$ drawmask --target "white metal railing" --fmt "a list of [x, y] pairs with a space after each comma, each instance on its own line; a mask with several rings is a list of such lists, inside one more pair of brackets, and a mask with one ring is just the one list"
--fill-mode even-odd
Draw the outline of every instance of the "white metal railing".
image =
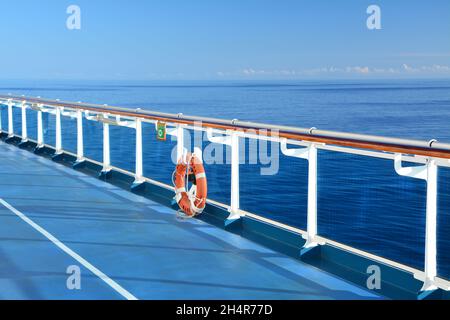
[[295, 157], [305, 159], [308, 161], [308, 188], [307, 221], [307, 233], [305, 238], [306, 242], [304, 246], [306, 248], [310, 248], [322, 244], [317, 239], [317, 143], [311, 143], [307, 147], [300, 149], [288, 149], [287, 144], [287, 139], [283, 138], [280, 142], [280, 147], [283, 154], [290, 157]]
[[436, 245], [437, 241], [437, 236], [436, 232], [437, 228], [437, 166], [434, 159], [429, 159], [428, 163], [422, 166], [404, 167], [402, 165], [401, 155], [396, 153], [394, 161], [394, 167], [397, 174], [413, 178], [425, 180], [427, 184], [426, 211], [426, 222], [425, 253], [425, 278], [424, 285], [422, 290], [432, 290], [437, 288], [434, 283], [434, 280], [437, 275], [437, 262], [436, 258], [437, 254], [437, 249]]
[[[327, 240], [317, 235], [317, 150], [319, 149], [393, 160], [394, 169], [400, 175], [425, 180], [427, 184], [425, 260], [425, 271], [414, 271], [414, 276], [423, 282], [422, 291], [434, 290], [439, 287], [445, 290], [450, 290], [450, 282], [437, 278], [437, 172], [439, 166], [450, 167], [449, 159], [413, 154], [404, 154], [392, 152], [366, 150], [357, 148], [338, 146], [325, 143], [290, 139], [273, 135], [261, 135], [255, 132], [205, 127], [200, 124], [182, 123], [168, 120], [166, 134], [177, 137], [177, 160], [181, 159], [186, 150], [184, 144], [184, 130], [196, 130], [206, 132], [207, 137], [210, 142], [231, 146], [231, 185], [228, 224], [247, 214], [239, 207], [239, 142], [240, 138], [259, 139], [280, 143], [281, 152], [286, 156], [304, 159], [308, 161], [308, 193], [307, 216], [307, 229], [303, 236], [306, 240], [304, 248], [310, 248], [325, 243]], [[39, 103], [34, 102], [28, 103], [25, 98], [20, 100], [10, 98], [5, 100], [0, 99], [0, 105], [7, 106], [8, 114], [8, 138], [14, 137], [13, 116], [13, 107], [22, 108], [22, 142], [28, 141], [26, 110], [31, 108], [37, 112], [37, 148], [42, 148], [44, 144], [42, 113], [47, 113], [55, 115], [55, 155], [63, 154], [61, 116], [71, 117], [77, 119], [77, 157], [76, 164], [85, 161], [83, 138], [83, 118], [89, 121], [98, 121], [103, 123], [103, 163], [102, 174], [111, 171], [109, 126], [113, 125], [127, 127], [135, 129], [136, 139], [135, 161], [136, 165], [134, 175], [135, 179], [133, 186], [141, 185], [146, 179], [143, 174], [142, 135], [142, 122], [153, 123], [156, 127], [157, 121], [140, 116], [115, 114], [114, 110], [92, 110], [70, 105], [48, 105], [43, 102]], [[402, 167], [402, 161], [423, 164], [422, 166]], [[295, 145], [303, 148], [289, 148], [288, 145]], [[1, 117], [0, 118], [0, 130], [2, 130]], [[201, 149], [195, 152], [201, 155]]]
[[239, 210], [239, 204], [240, 200], [239, 193], [239, 137], [242, 136], [242, 133], [235, 131], [229, 132], [224, 136], [213, 136], [213, 129], [209, 128], [207, 131], [207, 137], [210, 142], [226, 145], [231, 147], [231, 187], [230, 204], [228, 221], [231, 222], [241, 217]]

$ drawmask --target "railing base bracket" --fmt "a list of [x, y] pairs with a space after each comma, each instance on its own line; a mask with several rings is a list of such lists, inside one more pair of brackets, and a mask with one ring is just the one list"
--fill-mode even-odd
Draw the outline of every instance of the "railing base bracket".
[[420, 291], [424, 293], [428, 292], [432, 292], [438, 289], [437, 285], [435, 284], [434, 280], [425, 280], [423, 285]]
[[241, 217], [237, 217], [239, 218], [228, 218], [224, 220], [224, 227], [226, 228], [230, 228], [238, 225], [240, 223], [236, 223], [242, 221]]
[[33, 149], [33, 153], [37, 154], [41, 154], [44, 150], [44, 146], [37, 146]]
[[84, 159], [82, 160], [77, 160], [73, 163], [72, 167], [74, 168], [72, 169], [78, 169], [84, 167], [86, 163], [86, 160]]
[[30, 143], [30, 141], [28, 140], [22, 140], [18, 145], [19, 148], [26, 148]]
[[319, 241], [316, 236], [314, 236], [302, 235], [302, 238], [306, 240], [305, 244], [303, 246], [304, 249], [313, 248], [322, 245], [326, 244], [325, 243], [324, 241]]
[[8, 135], [6, 139], [4, 141], [7, 143], [13, 143], [16, 138], [14, 135]]
[[52, 156], [52, 160], [57, 162], [58, 161], [62, 160], [64, 154], [61, 151], [60, 153], [56, 153]]
[[98, 179], [106, 180], [110, 178], [111, 178], [112, 174], [112, 170], [104, 170], [100, 172], [98, 177], [100, 178]]
[[141, 191], [145, 189], [145, 185], [144, 181], [137, 181], [133, 182], [131, 186], [131, 190], [132, 192], [136, 192]]
[[420, 291], [417, 296], [417, 300], [432, 300], [436, 299], [442, 294], [441, 290], [436, 288], [437, 289], [430, 290]]
[[320, 248], [317, 244], [316, 246], [302, 247], [300, 250], [300, 257], [303, 259], [310, 257], [316, 256], [320, 251]]

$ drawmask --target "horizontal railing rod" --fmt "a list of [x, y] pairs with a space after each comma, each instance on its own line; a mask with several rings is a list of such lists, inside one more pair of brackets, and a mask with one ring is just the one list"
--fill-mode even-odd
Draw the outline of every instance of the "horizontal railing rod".
[[116, 115], [128, 117], [138, 117], [140, 118], [173, 123], [192, 125], [200, 121], [202, 126], [216, 129], [242, 131], [247, 132], [256, 132], [261, 135], [266, 135], [270, 136], [274, 135], [284, 138], [336, 145], [357, 148], [390, 152], [395, 153], [411, 154], [441, 158], [450, 159], [450, 144], [437, 142], [432, 140], [428, 141], [403, 139], [369, 135], [338, 132], [314, 129], [309, 129], [241, 121], [235, 120], [226, 120], [213, 118], [190, 116], [142, 110], [136, 110], [109, 106], [81, 103], [66, 102], [62, 101], [4, 95], [0, 95], [0, 99], [6, 100], [10, 99], [20, 102], [24, 100], [32, 104], [43, 104], [47, 106], [72, 108], [98, 112], [107, 112]]

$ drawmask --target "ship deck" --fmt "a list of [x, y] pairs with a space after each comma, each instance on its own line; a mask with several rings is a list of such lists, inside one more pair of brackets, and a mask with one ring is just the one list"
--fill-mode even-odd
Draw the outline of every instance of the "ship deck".
[[[355, 285], [310, 265], [251, 241], [245, 238], [197, 219], [178, 220], [174, 210], [151, 200], [29, 152], [0, 141], [1, 164], [0, 175], [0, 299], [230, 299], [381, 299], [374, 292]], [[73, 278], [71, 266], [79, 266], [81, 289], [68, 289], [67, 285]]]

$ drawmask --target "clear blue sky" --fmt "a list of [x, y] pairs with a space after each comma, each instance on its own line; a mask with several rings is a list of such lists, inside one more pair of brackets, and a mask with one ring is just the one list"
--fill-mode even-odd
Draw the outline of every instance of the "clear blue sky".
[[[450, 77], [450, 0], [410, 0], [346, 0], [342, 1], [330, 0], [159, 0], [72, 0], [16, 0], [0, 2], [0, 35], [1, 41], [0, 78], [55, 79], [280, 79], [343, 77]], [[366, 9], [371, 3], [381, 6], [382, 30], [368, 30], [366, 26]], [[81, 30], [67, 30], [66, 25], [66, 9], [71, 3], [81, 7]]]

